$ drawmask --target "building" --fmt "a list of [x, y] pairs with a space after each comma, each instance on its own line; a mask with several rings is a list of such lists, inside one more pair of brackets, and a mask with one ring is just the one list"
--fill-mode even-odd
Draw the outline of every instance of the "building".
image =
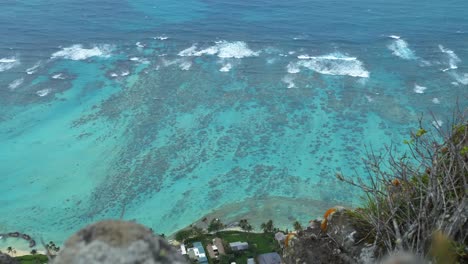
[[258, 263], [261, 264], [280, 264], [282, 263], [281, 258], [279, 254], [275, 252], [271, 253], [268, 253], [259, 255], [257, 258]]
[[229, 243], [229, 245], [232, 251], [239, 251], [246, 250], [250, 247], [249, 246], [247, 242], [232, 242], [234, 243]]
[[247, 264], [255, 264], [255, 262], [254, 258], [251, 258], [247, 259]]
[[199, 263], [208, 263], [208, 259], [207, 259], [205, 251], [201, 243], [202, 242], [194, 242], [193, 245], [193, 247], [188, 249], [187, 252], [188, 255], [190, 259], [195, 260]]

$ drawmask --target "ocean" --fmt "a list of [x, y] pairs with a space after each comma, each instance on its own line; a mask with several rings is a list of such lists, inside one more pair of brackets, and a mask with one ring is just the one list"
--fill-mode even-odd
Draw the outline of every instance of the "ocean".
[[[372, 0], [329, 1], [305, 0], [276, 1], [256, 0], [193, 0], [82, 1], [0, 0], [0, 233], [17, 231], [60, 244], [79, 228], [101, 219], [116, 218], [139, 221], [160, 233], [170, 234], [212, 212], [228, 222], [247, 216], [256, 225], [271, 218], [277, 225], [291, 228], [294, 220], [306, 223], [334, 205], [360, 206], [359, 190], [337, 181], [334, 174], [341, 172], [350, 177], [366, 179], [363, 160], [367, 149], [382, 151], [390, 145], [404, 151], [403, 141], [421, 124], [430, 131], [448, 128], [456, 105], [464, 110], [468, 105], [468, 2], [461, 0], [434, 1]], [[10, 239], [0, 241], [1, 248], [15, 242]]]

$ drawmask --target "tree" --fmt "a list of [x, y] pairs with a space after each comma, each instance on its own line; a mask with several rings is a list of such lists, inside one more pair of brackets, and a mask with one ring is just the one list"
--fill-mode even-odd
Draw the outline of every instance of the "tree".
[[224, 228], [224, 224], [222, 223], [220, 219], [216, 218], [215, 218], [213, 219], [212, 219], [208, 227], [208, 231], [211, 232], [216, 232]]
[[58, 253], [60, 249], [60, 247], [56, 246], [54, 242], [52, 241], [50, 241], [49, 244], [48, 244], [45, 246], [47, 251], [51, 254], [55, 254], [54, 255]]
[[7, 246], [7, 253], [11, 253], [15, 252], [15, 249], [13, 247], [9, 246], [8, 248]]
[[187, 228], [189, 229], [185, 229], [178, 231], [175, 235], [175, 239], [178, 241], [183, 242], [189, 238], [191, 238], [194, 234], [194, 232], [192, 228]]
[[247, 219], [242, 219], [239, 221], [239, 225], [242, 230], [247, 231], [249, 230], [247, 230], [250, 225], [251, 228], [251, 225], [249, 224]]
[[261, 225], [261, 229], [265, 232], [263, 233], [270, 233], [274, 231], [275, 229], [274, 230], [274, 225], [272, 220], [268, 220], [266, 223], [262, 223]]
[[245, 227], [245, 231], [250, 232], [254, 229], [253, 228], [252, 225], [249, 224]]
[[303, 229], [303, 228], [299, 222], [297, 221], [296, 220], [293, 224], [294, 230], [297, 231], [302, 231]]
[[36, 249], [32, 249], [34, 250], [31, 250], [30, 254], [32, 255], [36, 255], [37, 254], [37, 250]]

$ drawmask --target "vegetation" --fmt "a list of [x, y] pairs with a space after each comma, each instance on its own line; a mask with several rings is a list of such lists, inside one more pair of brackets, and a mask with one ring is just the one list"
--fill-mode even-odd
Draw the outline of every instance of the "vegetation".
[[56, 246], [56, 244], [52, 241], [49, 242], [49, 243], [45, 245], [46, 251], [47, 249], [48, 254], [55, 255], [59, 252], [60, 248], [61, 247]]
[[220, 219], [216, 218], [212, 219], [208, 227], [208, 232], [216, 232], [224, 228], [224, 224], [222, 223]]
[[252, 225], [249, 224], [247, 219], [242, 219], [239, 221], [239, 225], [242, 230], [249, 232], [251, 232], [253, 229]]
[[194, 237], [203, 235], [205, 233], [201, 228], [195, 227], [192, 227], [178, 231], [175, 235], [175, 239], [178, 241], [183, 242], [189, 239]]
[[[218, 237], [222, 239], [225, 245], [224, 246], [226, 250], [226, 255], [220, 258], [219, 263], [230, 263], [234, 262], [239, 263], [247, 263], [247, 259], [261, 254], [273, 252], [280, 252], [279, 246], [272, 233], [251, 233], [236, 231], [221, 231], [216, 234], [203, 234], [186, 240], [187, 245], [188, 244], [199, 241], [205, 246], [210, 243], [211, 243], [213, 238]], [[241, 252], [231, 252], [229, 249], [229, 243], [238, 241], [248, 242], [249, 246], [249, 249]], [[209, 259], [210, 263], [213, 263], [213, 260]]]
[[293, 224], [293, 226], [294, 230], [298, 232], [303, 230], [303, 228], [301, 224], [297, 221], [296, 220]]
[[411, 138], [403, 142], [408, 146], [408, 151], [402, 155], [397, 155], [393, 147], [387, 147], [384, 154], [375, 154], [372, 149], [367, 151], [366, 169], [368, 174], [366, 182], [360, 176], [356, 181], [338, 174], [339, 179], [360, 188], [365, 194], [365, 204], [362, 209], [357, 211], [362, 224], [368, 228], [378, 256], [396, 250], [405, 250], [410, 251], [438, 263], [454, 263], [466, 261], [467, 257], [466, 247], [468, 234], [468, 152], [464, 151], [468, 148], [468, 124], [460, 113], [454, 120], [455, 125], [452, 130], [445, 132], [436, 127], [437, 133], [431, 134], [420, 124], [420, 128], [416, 132], [411, 134]]
[[262, 223], [260, 227], [264, 232], [265, 233], [270, 233], [275, 231], [274, 225], [272, 220], [268, 220], [266, 223]]
[[21, 264], [39, 264], [46, 263], [48, 262], [48, 258], [46, 255], [32, 254], [33, 255], [28, 255], [14, 258]]

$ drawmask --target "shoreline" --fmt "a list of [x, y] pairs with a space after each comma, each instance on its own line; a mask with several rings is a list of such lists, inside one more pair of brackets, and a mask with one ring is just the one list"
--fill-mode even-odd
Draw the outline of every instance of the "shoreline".
[[[27, 250], [14, 248], [14, 251], [17, 253], [9, 253], [8, 254], [6, 246], [5, 248], [1, 247], [0, 250], [3, 254], [6, 254], [12, 257], [19, 257], [27, 255], [31, 255], [31, 250]], [[45, 251], [37, 250], [37, 254], [40, 255], [40, 254], [45, 255]]]

